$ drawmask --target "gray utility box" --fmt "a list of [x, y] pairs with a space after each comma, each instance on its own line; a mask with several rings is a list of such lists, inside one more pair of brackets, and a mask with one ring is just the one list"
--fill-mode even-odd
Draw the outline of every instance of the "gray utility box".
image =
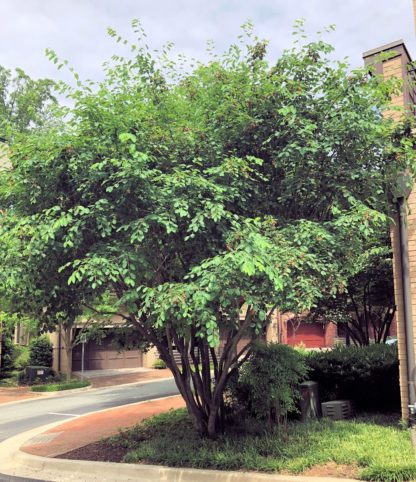
[[36, 380], [40, 380], [42, 381], [46, 379], [52, 374], [52, 370], [50, 367], [38, 366], [28, 366], [25, 370], [25, 374], [27, 379], [29, 383], [33, 383]]
[[322, 403], [322, 413], [324, 417], [330, 418], [334, 420], [341, 420], [350, 418], [353, 414], [352, 403], [348, 400], [336, 400], [333, 401]]
[[318, 385], [317, 382], [311, 381], [305, 381], [300, 386], [300, 390], [301, 398], [300, 403], [301, 419], [305, 420], [308, 418], [317, 418], [321, 416], [321, 407], [319, 399]]

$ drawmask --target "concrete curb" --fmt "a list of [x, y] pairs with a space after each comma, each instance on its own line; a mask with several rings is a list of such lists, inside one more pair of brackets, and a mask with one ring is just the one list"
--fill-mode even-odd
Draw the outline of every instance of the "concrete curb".
[[67, 394], [76, 393], [87, 391], [91, 391], [92, 387], [91, 385], [83, 387], [66, 390], [58, 390], [51, 392], [31, 392], [34, 393], [39, 394], [44, 398], [52, 398], [60, 396]]
[[[10, 475], [42, 475], [53, 481], [80, 480], [86, 481], [93, 480], [99, 480], [103, 482], [131, 481], [152, 482], [160, 481], [169, 482], [318, 482], [356, 482], [355, 478], [351, 479], [327, 477], [312, 477], [270, 474], [262, 474], [255, 472], [245, 472], [176, 468], [161, 466], [138, 464], [124, 464], [105, 462], [84, 461], [42, 457], [23, 452], [20, 448], [34, 437], [46, 431], [64, 424], [60, 421], [23, 433], [11, 438], [0, 444], [0, 463], [2, 470], [8, 470]], [[114, 407], [85, 414], [79, 417], [120, 408]], [[149, 401], [128, 404], [133, 405], [149, 402]], [[156, 400], [172, 397], [168, 396]]]
[[356, 482], [352, 479], [346, 479], [314, 477], [262, 474], [251, 472], [245, 472], [174, 468], [161, 466], [138, 464], [124, 464], [104, 462], [92, 462], [75, 460], [55, 459], [49, 459], [28, 454], [18, 451], [15, 456], [16, 460], [38, 472], [46, 469], [69, 473], [73, 476], [80, 475], [81, 477], [86, 474], [100, 476], [106, 475], [104, 480], [140, 480], [140, 482], [154, 482], [158, 481], [171, 482], [288, 482]]
[[113, 387], [123, 387], [136, 385], [140, 385], [150, 383], [155, 383], [161, 381], [165, 381], [173, 379], [173, 376], [163, 378], [146, 380], [137, 382], [132, 382], [124, 384], [118, 384], [94, 388], [92, 385], [75, 389], [58, 391], [54, 392], [32, 392], [35, 396], [26, 398], [22, 400], [18, 400], [10, 402], [0, 403], [0, 407], [32, 401], [41, 398], [50, 398], [59, 397], [75, 393], [86, 391], [96, 391], [104, 389], [109, 389]]

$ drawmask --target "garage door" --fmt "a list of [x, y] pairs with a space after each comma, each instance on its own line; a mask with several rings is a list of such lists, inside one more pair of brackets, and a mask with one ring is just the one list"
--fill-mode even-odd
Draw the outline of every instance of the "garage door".
[[[139, 350], [132, 350], [119, 352], [111, 343], [111, 337], [109, 336], [102, 340], [101, 344], [91, 341], [85, 344], [84, 363], [84, 370], [110, 369], [143, 367], [143, 353]], [[73, 370], [77, 371], [81, 370], [82, 359], [82, 348], [80, 344], [73, 349]]]
[[287, 343], [292, 346], [297, 345], [302, 343], [308, 348], [316, 348], [325, 347], [325, 325], [320, 323], [300, 323], [299, 327], [294, 331], [292, 324], [289, 320], [287, 323]]

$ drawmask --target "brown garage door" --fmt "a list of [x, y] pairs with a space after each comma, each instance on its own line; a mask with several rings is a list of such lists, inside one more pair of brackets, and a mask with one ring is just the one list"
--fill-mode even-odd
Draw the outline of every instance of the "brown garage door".
[[[139, 350], [131, 350], [119, 352], [111, 343], [111, 337], [109, 336], [102, 340], [101, 344], [91, 341], [85, 344], [84, 363], [84, 370], [110, 369], [143, 367], [143, 353]], [[80, 344], [73, 349], [73, 370], [77, 371], [81, 370], [82, 359], [82, 348]]]
[[294, 331], [292, 324], [289, 320], [287, 323], [287, 341], [288, 345], [294, 346], [302, 343], [308, 348], [314, 348], [325, 347], [325, 325], [321, 323], [300, 323], [299, 327]]

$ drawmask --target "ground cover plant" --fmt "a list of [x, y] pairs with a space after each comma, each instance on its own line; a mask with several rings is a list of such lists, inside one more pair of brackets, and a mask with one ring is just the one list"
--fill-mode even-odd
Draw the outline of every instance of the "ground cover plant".
[[[415, 155], [410, 127], [382, 117], [398, 82], [368, 75], [368, 69], [353, 69], [344, 61], [332, 61], [333, 48], [321, 39], [302, 42], [302, 25], [298, 23], [296, 44], [271, 63], [267, 59], [267, 42], [255, 37], [251, 24], [246, 25], [241, 39], [221, 56], [211, 51], [209, 62], [185, 66], [172, 60], [169, 45], [159, 54], [148, 49], [139, 21], [132, 22], [138, 41], [125, 44], [132, 52], [125, 57], [117, 56], [104, 65], [104, 80], [86, 83], [77, 77], [77, 88], [63, 87], [74, 107], [62, 107], [62, 118], [40, 130], [10, 136], [10, 168], [0, 174], [0, 249], [1, 253], [0, 288], [22, 312], [30, 312], [45, 328], [54, 329], [62, 322], [71, 327], [80, 313], [107, 292], [115, 298], [116, 311], [130, 329], [130, 341], [137, 347], [154, 345], [172, 373], [198, 433], [214, 438], [224, 430], [223, 395], [230, 375], [250, 356], [253, 342], [264, 334], [275, 309], [301, 313], [315, 305], [320, 298], [336, 293], [356, 270], [356, 257], [369, 235], [386, 226], [390, 212], [389, 191], [401, 170], [413, 173]], [[59, 65], [66, 65], [52, 50], [48, 56]], [[111, 28], [110, 35], [123, 41]], [[209, 362], [213, 361], [213, 384]]]
[[68, 381], [57, 383], [47, 383], [40, 385], [35, 385], [31, 387], [31, 391], [36, 392], [51, 392], [68, 390], [86, 387], [90, 385], [90, 382], [86, 380], [81, 380], [75, 379], [77, 380]]
[[0, 387], [17, 387], [19, 384], [19, 373], [21, 373], [17, 370], [13, 370], [3, 374], [0, 378]]
[[366, 415], [347, 421], [311, 420], [304, 423], [293, 421], [288, 423], [287, 434], [283, 431], [264, 432], [264, 424], [253, 421], [231, 427], [227, 433], [214, 440], [200, 437], [184, 409], [159, 415], [146, 420], [133, 428], [107, 440], [77, 450], [64, 456], [70, 458], [122, 461], [130, 463], [146, 463], [182, 467], [205, 468], [221, 470], [248, 470], [299, 474], [304, 472], [312, 474], [311, 467], [321, 466], [322, 470], [316, 473], [325, 475], [325, 467], [338, 465], [340, 475], [360, 478], [365, 480], [389, 482], [410, 480], [416, 477], [416, 464], [408, 430], [399, 425], [399, 415]]

